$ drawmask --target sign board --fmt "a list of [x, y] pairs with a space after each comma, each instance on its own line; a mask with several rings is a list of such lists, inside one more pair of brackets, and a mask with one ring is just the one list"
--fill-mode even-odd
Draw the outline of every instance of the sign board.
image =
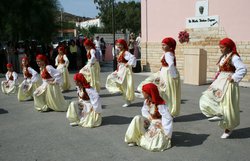
[[194, 17], [186, 18], [186, 28], [197, 28], [212, 27], [218, 27], [219, 25], [219, 16], [204, 16], [202, 17]]
[[195, 6], [195, 16], [197, 17], [192, 17], [186, 18], [186, 28], [201, 28], [218, 27], [219, 25], [219, 17], [218, 15], [210, 16], [208, 14], [209, 9], [208, 6], [208, 0], [197, 0]]

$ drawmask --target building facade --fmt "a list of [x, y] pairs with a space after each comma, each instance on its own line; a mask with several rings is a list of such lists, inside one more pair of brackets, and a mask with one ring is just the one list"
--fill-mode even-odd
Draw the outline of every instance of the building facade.
[[[159, 59], [162, 55], [161, 44], [162, 39], [166, 37], [173, 37], [177, 42], [176, 54], [177, 62], [177, 67], [180, 72], [182, 78], [184, 78], [185, 68], [184, 69], [185, 59], [185, 54], [191, 50], [201, 49], [206, 51], [206, 60], [202, 60], [207, 64], [206, 73], [206, 79], [212, 79], [217, 69], [216, 63], [221, 55], [218, 44], [222, 38], [228, 37], [236, 42], [237, 49], [240, 54], [243, 61], [247, 66], [249, 72], [250, 70], [250, 30], [249, 32], [250, 20], [248, 17], [250, 14], [248, 7], [250, 5], [250, 1], [246, 0], [235, 1], [233, 0], [176, 0], [141, 0], [141, 22], [142, 26], [141, 30], [142, 36], [142, 45], [141, 43], [142, 51], [142, 66], [144, 71], [150, 71], [154, 72], [158, 70], [161, 65]], [[190, 36], [190, 41], [187, 43], [179, 43], [178, 36], [179, 32], [184, 30], [188, 32]], [[243, 82], [250, 82], [250, 71], [243, 80]]]

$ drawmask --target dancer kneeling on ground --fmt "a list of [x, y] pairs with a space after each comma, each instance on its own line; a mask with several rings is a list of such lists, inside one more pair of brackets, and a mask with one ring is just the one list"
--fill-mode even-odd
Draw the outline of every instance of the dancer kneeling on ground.
[[138, 145], [148, 150], [153, 151], [163, 151], [171, 147], [171, 140], [173, 128], [173, 120], [170, 114], [167, 106], [163, 99], [160, 97], [158, 89], [156, 85], [152, 83], [147, 84], [143, 85], [142, 90], [143, 95], [145, 99], [144, 104], [141, 110], [142, 116], [139, 115], [135, 116], [129, 126], [125, 135], [125, 142], [130, 146]]
[[19, 101], [24, 101], [31, 100], [33, 97], [33, 93], [38, 86], [39, 75], [38, 74], [34, 69], [29, 66], [29, 62], [28, 57], [23, 57], [22, 60], [22, 69], [24, 78], [23, 82], [19, 85], [19, 88], [17, 97]]
[[18, 90], [18, 75], [13, 69], [13, 65], [9, 63], [6, 66], [8, 71], [7, 72], [5, 76], [6, 78], [6, 80], [1, 82], [1, 88], [3, 93], [8, 95], [11, 94], [16, 94]]
[[128, 47], [126, 41], [123, 39], [119, 39], [115, 42], [117, 46], [120, 51], [117, 57], [118, 66], [116, 71], [107, 76], [106, 85], [107, 90], [111, 93], [122, 93], [124, 98], [126, 102], [125, 103], [122, 107], [128, 107], [134, 99], [135, 96], [134, 91], [134, 84], [132, 68], [136, 66], [136, 60], [135, 56], [128, 52]]
[[240, 124], [240, 115], [239, 102], [240, 98], [239, 87], [239, 83], [243, 78], [246, 74], [247, 70], [246, 66], [243, 63], [238, 53], [237, 52], [235, 43], [229, 38], [224, 38], [226, 39], [221, 40], [219, 44], [222, 54], [217, 64], [218, 64], [219, 69], [214, 81], [210, 86], [203, 94], [200, 99], [200, 108], [202, 112], [205, 116], [210, 117], [208, 120], [211, 121], [220, 121], [219, 126], [224, 129], [224, 133], [222, 134], [221, 138], [225, 139], [229, 137], [232, 132], [232, 130]]
[[34, 100], [34, 105], [36, 110], [43, 112], [51, 110], [58, 111], [67, 111], [68, 105], [67, 101], [64, 98], [61, 91], [60, 86], [59, 84], [62, 83], [61, 72], [56, 69], [50, 65], [48, 65], [48, 61], [45, 55], [40, 54], [36, 56], [36, 61], [37, 63], [40, 68], [40, 73], [42, 80], [42, 85], [37, 88], [34, 92], [33, 94]]
[[66, 117], [70, 121], [70, 125], [72, 126], [76, 126], [78, 125], [84, 127], [95, 127], [100, 126], [102, 122], [102, 118], [101, 115], [102, 109], [99, 95], [95, 89], [91, 87], [89, 83], [86, 80], [82, 73], [78, 73], [74, 75], [74, 79], [77, 87], [77, 91], [79, 100], [77, 101], [73, 101], [69, 106]]

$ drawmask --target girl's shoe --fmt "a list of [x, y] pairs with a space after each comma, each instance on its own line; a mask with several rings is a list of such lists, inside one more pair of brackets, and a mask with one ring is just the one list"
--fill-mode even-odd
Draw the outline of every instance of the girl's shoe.
[[233, 132], [228, 130], [228, 132], [226, 129], [225, 131], [222, 135], [221, 138], [223, 139], [227, 139], [231, 134]]

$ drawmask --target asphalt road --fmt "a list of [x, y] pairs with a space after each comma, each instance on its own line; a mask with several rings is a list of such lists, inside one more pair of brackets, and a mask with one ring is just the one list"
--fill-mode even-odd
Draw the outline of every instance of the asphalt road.
[[[124, 136], [128, 126], [134, 116], [140, 114], [142, 103], [142, 99], [136, 99], [130, 107], [122, 108], [123, 100], [121, 95], [110, 95], [104, 87], [106, 78], [109, 73], [111, 68], [107, 67], [103, 67], [101, 75], [102, 87], [100, 94], [103, 106], [103, 121], [101, 126], [93, 129], [70, 126], [65, 112], [51, 112], [41, 113], [35, 110], [33, 106], [33, 101], [19, 102], [15, 95], [6, 96], [0, 93], [0, 161], [245, 161], [250, 160], [250, 128], [249, 124], [250, 120], [249, 96], [250, 88], [240, 87], [241, 124], [233, 132], [230, 138], [225, 140], [219, 138], [223, 132], [217, 125], [217, 123], [210, 123], [201, 113], [199, 109], [198, 102], [202, 92], [207, 88], [207, 85], [197, 86], [182, 84], [182, 94], [181, 115], [175, 119], [173, 136], [172, 141], [172, 148], [162, 152], [151, 152], [138, 147], [129, 147], [124, 142]], [[72, 90], [63, 94], [68, 101], [77, 100], [76, 90], [72, 86]], [[135, 83], [136, 87], [140, 82], [146, 78], [144, 73], [135, 74]], [[70, 74], [73, 83], [73, 74]], [[20, 81], [23, 79], [20, 74]], [[0, 78], [1, 81], [5, 78]]]

